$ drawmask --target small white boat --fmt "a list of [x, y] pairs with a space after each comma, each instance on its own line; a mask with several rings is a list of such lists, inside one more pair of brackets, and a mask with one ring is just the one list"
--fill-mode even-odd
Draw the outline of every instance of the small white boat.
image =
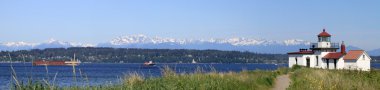
[[156, 64], [152, 62], [154, 61], [148, 61], [150, 62], [146, 62], [142, 65], [149, 66], [154, 66]]
[[196, 64], [197, 63], [193, 58], [192, 63], [192, 64]]

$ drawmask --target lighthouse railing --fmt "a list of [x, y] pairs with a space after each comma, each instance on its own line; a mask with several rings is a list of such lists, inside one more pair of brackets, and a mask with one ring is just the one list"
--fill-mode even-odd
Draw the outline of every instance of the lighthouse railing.
[[310, 43], [310, 48], [340, 48], [340, 43], [330, 43], [330, 45], [326, 46], [319, 45], [319, 43]]

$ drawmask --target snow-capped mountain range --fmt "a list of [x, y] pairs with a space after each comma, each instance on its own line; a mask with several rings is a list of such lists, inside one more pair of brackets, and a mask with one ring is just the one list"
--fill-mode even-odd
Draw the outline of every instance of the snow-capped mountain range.
[[101, 47], [106, 47], [129, 48], [137, 48], [160, 49], [195, 49], [202, 50], [206, 49], [227, 50], [248, 51], [252, 52], [267, 53], [285, 53], [289, 50], [297, 50], [300, 48], [306, 48], [309, 46], [310, 42], [304, 40], [294, 39], [287, 40], [283, 41], [278, 41], [262, 39], [250, 38], [230, 38], [222, 39], [218, 38], [204, 39], [177, 39], [173, 38], [155, 37], [151, 37], [144, 35], [124, 35], [126, 36], [121, 36], [114, 39], [107, 43], [101, 43], [96, 46]]
[[[151, 37], [144, 35], [140, 34], [138, 35], [127, 35], [118, 37], [111, 40], [109, 42], [96, 44], [78, 43], [68, 42], [51, 39], [45, 42], [41, 43], [17, 42], [8, 42], [0, 43], [0, 51], [26, 50], [33, 49], [58, 48], [79, 47], [103, 47], [126, 48], [135, 48], [158, 49], [192, 49], [203, 50], [208, 49], [225, 50], [246, 51], [262, 53], [277, 53], [284, 54], [290, 51], [296, 51], [300, 48], [308, 48], [311, 42], [307, 41], [298, 39], [292, 39], [281, 41], [251, 38], [234, 38], [218, 39], [214, 38], [208, 39], [180, 39], [160, 37], [156, 36], [157, 37]], [[349, 45], [348, 49], [353, 48], [358, 49], [355, 47]]]
[[68, 42], [60, 41], [53, 39], [51, 39], [46, 42], [42, 43], [38, 43], [22, 42], [24, 41], [18, 42], [10, 42], [0, 43], [0, 50], [3, 51], [7, 51], [22, 50], [37, 49], [54, 48], [60, 48], [77, 47], [94, 47], [97, 45], [89, 44], [78, 43]]
[[275, 45], [279, 44], [284, 45], [308, 45], [311, 43], [310, 42], [298, 39], [294, 39], [282, 41], [277, 41], [261, 39], [247, 38], [236, 38], [220, 39], [216, 39], [212, 38], [207, 40], [199, 39], [201, 40], [187, 39], [176, 39], [172, 38], [154, 37], [149, 37], [145, 35], [140, 35], [127, 35], [119, 37], [116, 38], [110, 41], [110, 44], [115, 45], [121, 45], [140, 44], [157, 44], [170, 43], [183, 45], [187, 44], [196, 43], [210, 43], [225, 44], [229, 44], [235, 46], [249, 46], [264, 45], [262, 46], [271, 45]]

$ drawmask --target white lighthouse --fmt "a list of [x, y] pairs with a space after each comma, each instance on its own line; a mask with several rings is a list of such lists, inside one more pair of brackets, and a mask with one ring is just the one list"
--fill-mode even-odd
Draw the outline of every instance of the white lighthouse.
[[[331, 42], [331, 37], [332, 35], [328, 33], [324, 28], [321, 33], [317, 35], [318, 39], [318, 43], [311, 43], [309, 49], [301, 49], [297, 52], [290, 52], [288, 53], [289, 57], [289, 67], [291, 67], [294, 65], [299, 65], [313, 68], [334, 69], [343, 69], [358, 70], [362, 70], [366, 71], [370, 70], [370, 63], [371, 59], [369, 55], [363, 50], [351, 50], [347, 53], [346, 50], [344, 42], [342, 42], [341, 46], [339, 43], [335, 43]], [[340, 51], [336, 50], [340, 49]]]

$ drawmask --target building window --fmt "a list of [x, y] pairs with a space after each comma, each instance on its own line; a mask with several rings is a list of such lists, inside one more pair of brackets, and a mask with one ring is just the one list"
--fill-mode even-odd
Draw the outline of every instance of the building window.
[[325, 42], [327, 41], [326, 37], [322, 37], [322, 41]]
[[365, 55], [363, 55], [363, 60], [365, 60]]
[[320, 65], [319, 64], [319, 58], [320, 57], [316, 56], [316, 66]]
[[330, 36], [329, 38], [328, 36], [327, 41], [330, 42], [331, 40]]

